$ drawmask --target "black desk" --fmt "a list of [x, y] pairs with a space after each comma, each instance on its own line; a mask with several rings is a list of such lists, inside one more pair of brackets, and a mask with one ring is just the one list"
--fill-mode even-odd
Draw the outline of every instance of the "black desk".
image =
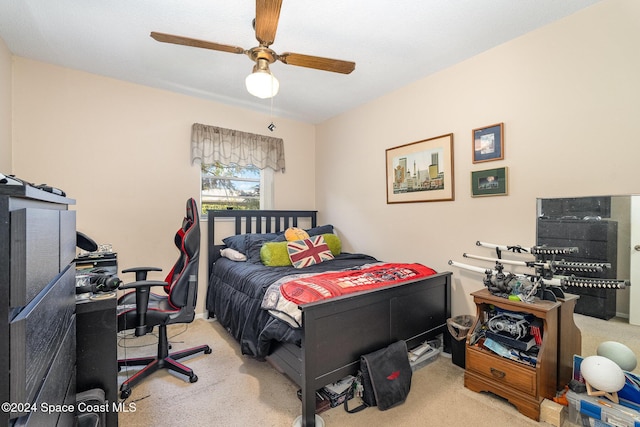
[[[77, 372], [76, 385], [77, 393], [95, 388], [99, 388], [104, 390], [109, 410], [106, 415], [107, 427], [118, 427], [118, 414], [114, 407], [118, 401], [118, 392], [117, 377], [118, 373], [117, 356], [117, 335], [116, 312], [117, 300], [114, 294], [110, 298], [81, 300], [76, 302], [76, 342]], [[105, 294], [96, 294], [98, 298]]]
[[76, 269], [80, 270], [100, 268], [112, 274], [117, 274], [117, 253], [109, 252], [96, 252], [81, 256], [80, 256], [75, 259], [76, 265]]

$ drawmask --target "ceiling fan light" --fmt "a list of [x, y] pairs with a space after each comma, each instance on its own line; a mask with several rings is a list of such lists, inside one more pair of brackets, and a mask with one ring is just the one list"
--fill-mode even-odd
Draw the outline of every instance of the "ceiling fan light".
[[264, 99], [273, 97], [278, 93], [279, 87], [279, 81], [271, 74], [269, 70], [262, 70], [258, 69], [246, 77], [245, 82], [248, 92], [254, 96]]

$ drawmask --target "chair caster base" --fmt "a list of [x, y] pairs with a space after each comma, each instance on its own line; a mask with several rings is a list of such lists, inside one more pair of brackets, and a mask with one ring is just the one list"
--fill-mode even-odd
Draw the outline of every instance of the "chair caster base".
[[123, 399], [127, 399], [131, 394], [131, 389], [129, 388], [125, 388], [121, 390], [120, 397]]
[[[320, 416], [316, 414], [315, 417], [315, 423], [316, 427], [322, 427], [326, 426], [324, 421]], [[302, 416], [298, 416], [294, 421], [293, 423], [293, 427], [301, 427], [302, 425]]]

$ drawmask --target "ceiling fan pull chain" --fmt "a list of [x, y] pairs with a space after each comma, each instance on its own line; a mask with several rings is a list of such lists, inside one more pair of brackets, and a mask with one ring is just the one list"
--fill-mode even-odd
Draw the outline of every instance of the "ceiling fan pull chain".
[[269, 125], [268, 124], [268, 128], [272, 133], [276, 127], [274, 123], [273, 122], [273, 97], [271, 97], [270, 100], [270, 115], [271, 121]]

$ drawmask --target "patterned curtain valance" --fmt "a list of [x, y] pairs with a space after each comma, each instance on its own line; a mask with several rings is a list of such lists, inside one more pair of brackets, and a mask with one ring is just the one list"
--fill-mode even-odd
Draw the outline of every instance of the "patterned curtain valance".
[[192, 164], [197, 160], [204, 164], [211, 164], [217, 162], [227, 165], [234, 163], [241, 166], [253, 165], [261, 169], [269, 167], [275, 170], [285, 171], [284, 147], [282, 139], [211, 126], [195, 123], [192, 127], [191, 146], [191, 156]]

